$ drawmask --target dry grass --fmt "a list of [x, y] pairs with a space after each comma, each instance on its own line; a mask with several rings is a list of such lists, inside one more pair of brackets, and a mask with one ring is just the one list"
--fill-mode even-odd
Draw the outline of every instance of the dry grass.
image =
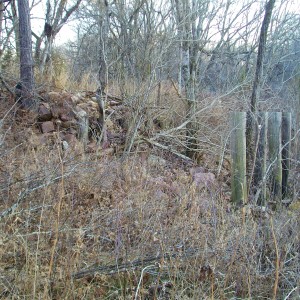
[[[155, 299], [295, 299], [297, 292], [295, 288], [299, 282], [299, 212], [282, 211], [268, 219], [255, 219], [249, 215], [244, 216], [242, 211], [234, 211], [224, 196], [220, 186], [199, 190], [193, 185], [187, 172], [171, 165], [164, 167], [150, 165], [137, 155], [125, 161], [113, 158], [99, 160], [83, 155], [75, 157], [62, 153], [58, 146], [49, 151], [37, 150], [29, 146], [24, 148], [16, 148], [1, 155], [1, 212], [16, 202], [24, 190], [29, 191], [12, 215], [2, 218], [0, 242], [1, 296], [8, 299], [135, 299], [154, 299], [153, 290], [156, 284], [169, 283], [164, 294], [159, 288]], [[143, 272], [142, 284], [137, 288], [141, 274], [140, 269], [108, 275], [101, 274], [75, 280], [72, 275], [84, 268], [95, 265], [119, 264], [137, 259], [160, 254], [192, 250], [196, 250], [192, 256], [184, 259], [179, 256], [170, 260], [160, 260], [154, 267]], [[273, 297], [276, 288], [277, 298]]]
[[[236, 210], [231, 206], [228, 183], [223, 181], [228, 177], [225, 161], [215, 163], [226, 151], [228, 129], [225, 125], [228, 113], [222, 102], [216, 102], [214, 106], [206, 109], [199, 119], [200, 128], [199, 133], [207, 140], [201, 142], [203, 154], [201, 164], [219, 176], [219, 181], [211, 186], [199, 188], [193, 183], [189, 170], [191, 166], [172, 155], [151, 147], [144, 153], [139, 153], [139, 147], [124, 160], [117, 155], [99, 158], [96, 154], [85, 154], [80, 147], [63, 153], [59, 140], [54, 140], [51, 144], [38, 147], [30, 142], [37, 129], [24, 118], [11, 114], [2, 127], [2, 131], [5, 135], [0, 150], [0, 214], [18, 202], [16, 209], [10, 214], [0, 218], [0, 298], [7, 299], [196, 299], [299, 299], [299, 228], [299, 209], [289, 210], [284, 209], [273, 215], [254, 215], [247, 209]], [[160, 114], [160, 108], [151, 111], [145, 120], [158, 117], [167, 118], [165, 131], [181, 124], [182, 116], [176, 117], [182, 110], [182, 105], [172, 86], [166, 85], [162, 88], [161, 101], [168, 106], [168, 113]], [[147, 98], [138, 97], [146, 91], [134, 90], [128, 104], [134, 116], [136, 104], [148, 107], [157, 100], [157, 86], [155, 86]], [[115, 274], [94, 273], [76, 280], [73, 275], [86, 268], [116, 264]], [[127, 262], [152, 257], [161, 257], [140, 268], [119, 272], [117, 267]], [[172, 146], [179, 147], [182, 136], [177, 130], [168, 137], [158, 137], [160, 141], [170, 139]], [[153, 163], [148, 157], [152, 154], [163, 157], [166, 164]], [[211, 99], [203, 95], [202, 104], [208, 107]]]

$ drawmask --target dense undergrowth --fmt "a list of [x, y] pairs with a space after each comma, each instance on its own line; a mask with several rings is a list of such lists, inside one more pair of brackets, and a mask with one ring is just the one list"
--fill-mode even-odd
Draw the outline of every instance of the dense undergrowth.
[[[198, 186], [193, 182], [190, 170], [194, 165], [160, 149], [150, 147], [142, 150], [138, 147], [125, 159], [118, 152], [108, 155], [84, 152], [80, 145], [75, 149], [63, 151], [59, 140], [53, 140], [51, 144], [38, 147], [30, 142], [30, 137], [36, 129], [25, 117], [12, 112], [2, 125], [0, 165], [0, 299], [299, 299], [300, 262], [299, 217], [300, 210], [282, 208], [279, 212], [255, 214], [248, 208], [235, 209], [230, 202], [229, 184], [221, 173], [213, 184]], [[219, 166], [211, 161], [203, 162], [210, 171], [216, 174]], [[8, 102], [3, 104], [2, 112], [7, 112]], [[79, 276], [82, 270], [86, 270], [83, 276]]]

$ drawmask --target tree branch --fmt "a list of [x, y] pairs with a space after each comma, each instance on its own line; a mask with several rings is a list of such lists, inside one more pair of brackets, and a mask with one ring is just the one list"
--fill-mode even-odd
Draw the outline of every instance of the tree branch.
[[77, 0], [77, 1], [74, 6], [73, 6], [69, 9], [66, 11], [66, 13], [59, 23], [55, 29], [54, 27], [55, 35], [59, 32], [63, 25], [67, 22], [69, 18], [73, 13], [73, 12], [77, 10], [79, 6], [82, 1], [83, 0]]

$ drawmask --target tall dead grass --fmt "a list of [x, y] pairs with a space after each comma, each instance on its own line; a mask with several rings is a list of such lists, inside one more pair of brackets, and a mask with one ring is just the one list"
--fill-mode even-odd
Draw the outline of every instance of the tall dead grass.
[[[256, 214], [250, 209], [236, 209], [231, 206], [228, 195], [229, 187], [226, 182], [220, 181], [205, 187], [196, 187], [189, 172], [191, 165], [164, 150], [149, 146], [143, 154], [137, 146], [125, 160], [117, 156], [107, 157], [84, 153], [80, 145], [74, 150], [63, 152], [59, 140], [54, 138], [50, 144], [38, 146], [30, 141], [31, 135], [37, 134], [35, 127], [12, 113], [2, 125], [3, 142], [0, 146], [0, 297], [8, 299], [225, 299], [297, 299], [299, 291], [299, 210], [283, 209], [275, 214]], [[184, 132], [179, 127], [184, 119], [184, 99], [179, 99], [173, 87], [166, 83], [161, 88], [158, 105], [158, 86], [133, 88], [125, 103], [130, 110], [129, 119], [137, 114], [145, 113], [144, 126], [151, 120], [162, 119], [164, 124], [159, 130], [153, 130], [153, 124], [147, 126], [153, 131], [148, 133], [155, 140], [169, 145], [171, 149], [183, 150]], [[229, 176], [228, 169], [224, 170], [228, 129], [226, 125], [229, 107], [221, 101], [216, 101], [209, 95], [202, 95], [199, 110], [205, 108], [199, 116], [199, 136], [202, 154], [200, 164], [223, 179]], [[91, 271], [89, 275], [76, 279], [73, 274], [86, 270], [115, 265], [112, 273]], [[140, 259], [151, 263], [121, 271], [120, 266]], [[151, 160], [151, 154], [161, 159]], [[235, 99], [227, 99], [228, 103], [233, 103]]]
[[[1, 219], [0, 252], [1, 283], [0, 296], [9, 299], [202, 299], [296, 299], [299, 276], [299, 213], [284, 210], [266, 219], [258, 218], [234, 209], [224, 196], [224, 188], [220, 184], [199, 190], [193, 183], [189, 173], [171, 164], [164, 166], [150, 164], [138, 156], [122, 161], [116, 157], [98, 160], [94, 156], [65, 154], [55, 145], [48, 152], [28, 146], [12, 149], [8, 153], [2, 150], [1, 161], [1, 213], [17, 202], [22, 192], [27, 191], [12, 214]], [[118, 272], [117, 265], [140, 258], [161, 257], [166, 253], [179, 255], [169, 258], [161, 258], [146, 268], [142, 274], [140, 269]], [[74, 279], [73, 275], [82, 269], [97, 265], [104, 265], [116, 264], [115, 274], [92, 274], [81, 279]]]

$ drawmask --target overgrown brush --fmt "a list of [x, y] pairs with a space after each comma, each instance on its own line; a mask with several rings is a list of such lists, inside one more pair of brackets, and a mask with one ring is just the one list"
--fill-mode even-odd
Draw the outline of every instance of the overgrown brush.
[[[64, 151], [57, 133], [53, 134], [50, 143], [36, 145], [31, 138], [37, 134], [37, 128], [24, 117], [12, 112], [1, 123], [0, 171], [0, 298], [13, 299], [297, 299], [299, 292], [299, 210], [296, 205], [273, 214], [266, 211], [254, 211], [251, 207], [233, 208], [230, 202], [230, 189], [226, 181], [230, 175], [226, 159], [226, 148], [228, 133], [225, 116], [227, 112], [220, 101], [199, 116], [200, 132], [205, 140], [201, 140], [200, 159], [198, 163], [218, 177], [219, 181], [212, 184], [197, 186], [189, 172], [194, 163], [184, 161], [168, 151], [142, 144], [134, 147], [125, 160], [117, 150], [113, 156], [101, 155], [101, 150], [91, 153], [84, 152], [81, 143]], [[173, 117], [183, 108], [181, 103], [169, 108], [170, 116], [159, 107], [147, 111], [145, 121], [161, 117], [165, 122], [166, 127], [154, 132], [151, 141], [157, 141], [179, 150], [184, 137], [180, 130], [171, 131], [182, 123], [183, 119]], [[174, 102], [171, 87], [165, 86], [160, 93], [163, 103]], [[153, 87], [145, 106], [155, 103], [158, 87]], [[133, 116], [140, 103], [136, 97], [137, 102], [127, 103], [131, 107]], [[208, 106], [209, 99], [203, 98], [204, 108]], [[140, 94], [134, 90], [133, 97]]]
[[[13, 212], [1, 219], [1, 261], [1, 296], [10, 299], [28, 298], [37, 299], [238, 299], [296, 299], [299, 276], [299, 212], [284, 210], [271, 216], [254, 216], [244, 211], [234, 210], [224, 195], [224, 187], [218, 185], [200, 190], [193, 184], [190, 175], [183, 170], [172, 166], [154, 166], [138, 156], [122, 161], [116, 157], [98, 160], [92, 155], [67, 155], [57, 146], [47, 153], [43, 150], [32, 149], [29, 145], [21, 150], [17, 148], [1, 154], [1, 213], [12, 206], [21, 196], [22, 192], [28, 191]], [[93, 272], [80, 279], [75, 279], [73, 275], [84, 269], [98, 268], [106, 265], [114, 265], [115, 269], [110, 274]], [[126, 270], [118, 270], [120, 265], [138, 260], [146, 260], [153, 257], [150, 264], [143, 264]]]

